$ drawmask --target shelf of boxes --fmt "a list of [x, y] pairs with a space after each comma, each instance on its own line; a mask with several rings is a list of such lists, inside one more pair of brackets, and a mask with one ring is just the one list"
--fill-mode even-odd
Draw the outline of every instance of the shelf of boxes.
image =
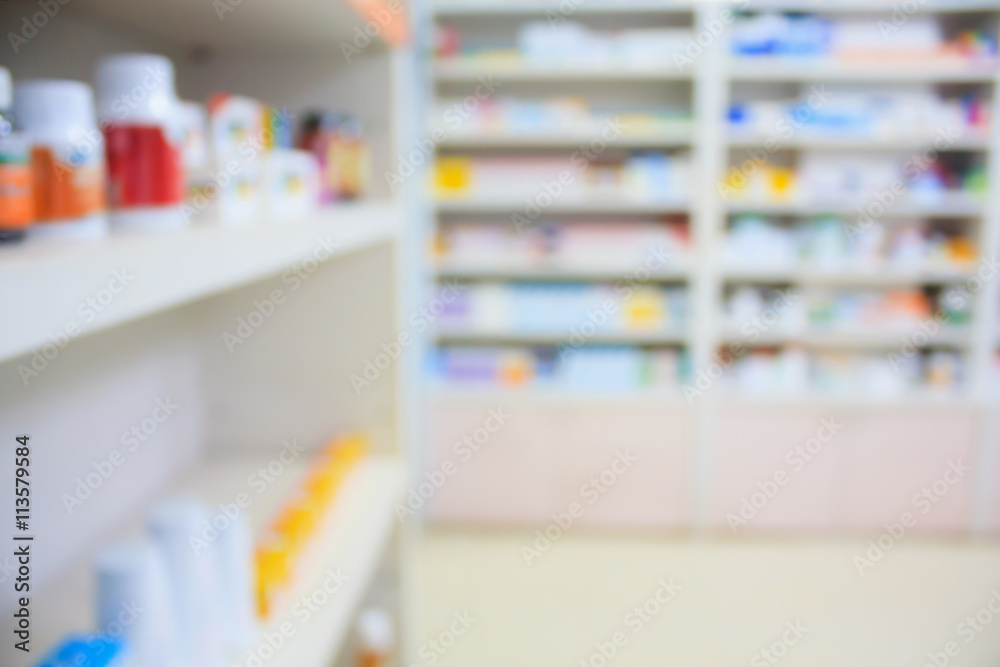
[[647, 82], [689, 80], [692, 76], [691, 72], [666, 63], [661, 66], [582, 65], [578, 64], [544, 65], [528, 62], [506, 61], [464, 62], [458, 60], [437, 63], [434, 68], [434, 77], [441, 82], [479, 82], [494, 77], [502, 82], [573, 81], [584, 82], [595, 81], [626, 80], [638, 82]]
[[[994, 104], [999, 70], [996, 57], [896, 57], [877, 62], [856, 57], [744, 58], [729, 53], [733, 22], [724, 22], [727, 31], [682, 68], [621, 68], [622, 77], [612, 76], [613, 67], [565, 63], [545, 65], [509, 52], [449, 58], [429, 66], [428, 85], [431, 99], [454, 97], [454, 83], [491, 73], [504, 83], [503, 98], [525, 91], [577, 96], [602, 89], [627, 99], [636, 85], [691, 105], [691, 127], [621, 138], [615, 150], [688, 150], [694, 166], [683, 201], [665, 204], [610, 197], [560, 197], [530, 220], [533, 227], [573, 216], [687, 215], [691, 243], [688, 261], [648, 280], [683, 284], [690, 299], [683, 335], [635, 341], [640, 345], [673, 344], [686, 351], [687, 387], [698, 387], [699, 373], [711, 373], [704, 395], [639, 389], [629, 393], [575, 392], [565, 386], [481, 388], [462, 384], [432, 391], [432, 420], [449, 421], [451, 411], [472, 411], [476, 405], [518, 405], [531, 412], [531, 423], [566, 429], [572, 415], [602, 430], [657, 433], [667, 418], [688, 450], [697, 479], [705, 481], [713, 454], [722, 444], [718, 424], [746, 424], [746, 429], [770, 428], [768, 438], [781, 439], [794, 420], [813, 415], [856, 414], [894, 432], [921, 418], [950, 420], [978, 438], [978, 421], [986, 416], [978, 366], [992, 358], [996, 335], [983, 336], [981, 307], [987, 295], [974, 294], [971, 321], [944, 324], [919, 351], [960, 356], [967, 372], [960, 388], [939, 390], [921, 386], [896, 394], [798, 390], [784, 394], [747, 395], [714, 386], [720, 356], [738, 342], [746, 349], [874, 359], [901, 350], [919, 326], [919, 319], [869, 326], [860, 321], [838, 326], [817, 325], [745, 336], [726, 316], [726, 295], [739, 288], [786, 288], [813, 294], [921, 293], [932, 305], [944, 293], [976, 284], [985, 247], [1000, 247], [1000, 189], [997, 121], [961, 128], [944, 143], [932, 129], [909, 122], [891, 122], [852, 133], [795, 132], [741, 131], [728, 122], [729, 103], [749, 91], [749, 99], [775, 105], [816, 83], [841, 92], [854, 84], [868, 91], [923, 83], [940, 99], [954, 100], [973, 92], [984, 104]], [[962, 166], [984, 168], [983, 184], [897, 194], [887, 207], [867, 197], [790, 190], [766, 197], [752, 191], [723, 197], [718, 191], [735, 159], [764, 148], [777, 166], [794, 165], [814, 151], [837, 155], [914, 155], [933, 149]], [[729, 224], [740, 215], [770, 218], [785, 229], [835, 215], [866, 228], [884, 225], [887, 238], [921, 219], [924, 232], [943, 231], [974, 242], [981, 257], [952, 262], [827, 264], [807, 259], [795, 264], [770, 262], [741, 265], [724, 258]], [[486, 123], [448, 133], [436, 148], [442, 155], [572, 151], [588, 138], [578, 125], [550, 123], [527, 131], [503, 109]], [[730, 3], [610, 2], [595, 0], [577, 5], [561, 18], [597, 30], [612, 24], [619, 30], [640, 16], [645, 25], [690, 25], [693, 37], [710, 31], [720, 12], [735, 9]], [[437, 256], [428, 269], [434, 277], [464, 280], [566, 282], [611, 280], [615, 274], [592, 260], [590, 267], [490, 261], [486, 256], [469, 261]], [[558, 2], [440, 0], [434, 4], [433, 21], [469, 29], [492, 22], [493, 37], [561, 10]], [[432, 206], [437, 225], [502, 221], [524, 212], [529, 199], [484, 191], [460, 197], [438, 198]], [[993, 36], [1000, 21], [1000, 7], [988, 0], [925, 1], [908, 17], [915, 23], [940, 15], [949, 39], [970, 26]], [[897, 9], [892, 2], [752, 0], [739, 12], [816, 12], [835, 20], [871, 22]], [[566, 341], [490, 331], [483, 343], [559, 344]], [[476, 336], [443, 332], [442, 342], [472, 344]], [[1000, 306], [1000, 290], [987, 280], [985, 289]], [[704, 502], [702, 486], [690, 490], [694, 505]], [[673, 435], [662, 434], [656, 446], [675, 446]], [[751, 420], [779, 414], [765, 427]], [[625, 396], [617, 403], [605, 396]]]

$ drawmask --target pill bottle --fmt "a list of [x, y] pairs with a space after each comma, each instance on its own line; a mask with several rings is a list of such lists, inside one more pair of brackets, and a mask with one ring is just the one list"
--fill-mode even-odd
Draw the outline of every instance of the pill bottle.
[[99, 238], [107, 235], [108, 225], [105, 205], [104, 144], [95, 120], [93, 93], [89, 86], [80, 82], [61, 80], [28, 80], [15, 84], [14, 113], [31, 144], [31, 166], [35, 224], [29, 228], [29, 236], [55, 238]]
[[0, 244], [16, 242], [22, 240], [25, 234], [25, 230], [31, 223], [34, 217], [34, 208], [31, 181], [30, 152], [30, 143], [17, 124], [12, 111], [13, 95], [13, 84], [8, 70], [0, 67]]
[[189, 222], [180, 209], [186, 192], [182, 154], [183, 122], [174, 86], [174, 69], [170, 60], [162, 56], [146, 54], [118, 54], [104, 58], [99, 64], [96, 75], [99, 119], [107, 147], [110, 215], [112, 226], [118, 229], [146, 231], [183, 228]]

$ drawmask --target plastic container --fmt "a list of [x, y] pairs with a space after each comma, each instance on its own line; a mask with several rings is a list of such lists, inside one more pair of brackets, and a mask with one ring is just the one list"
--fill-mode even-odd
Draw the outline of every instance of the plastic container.
[[265, 200], [268, 219], [274, 221], [287, 221], [303, 218], [315, 210], [319, 202], [320, 179], [319, 168], [315, 157], [308, 151], [277, 149], [267, 156], [265, 175]]
[[176, 625], [173, 620], [171, 593], [168, 588], [165, 564], [158, 549], [149, 540], [132, 540], [113, 545], [100, 554], [96, 562], [97, 592], [97, 623], [102, 630], [125, 640], [131, 648], [137, 664], [146, 667], [176, 667], [174, 649]]
[[52, 80], [19, 81], [15, 87], [14, 114], [31, 143], [32, 180], [35, 222], [29, 232], [32, 237], [73, 238], [101, 238], [108, 232], [108, 221], [105, 208], [104, 144], [95, 120], [93, 93], [88, 85], [74, 81]]
[[0, 244], [20, 241], [25, 236], [25, 230], [31, 223], [34, 217], [34, 207], [31, 177], [31, 157], [30, 142], [20, 130], [12, 111], [13, 97], [13, 84], [8, 70], [0, 67]]
[[163, 56], [144, 54], [120, 54], [104, 58], [97, 67], [98, 113], [107, 145], [110, 217], [115, 228], [142, 230], [182, 229], [189, 222], [181, 211], [185, 190], [182, 150], [182, 121], [174, 86], [174, 70], [171, 61]]
[[99, 634], [91, 636], [72, 636], [67, 638], [49, 652], [35, 667], [63, 667], [72, 666], [101, 667], [137, 667], [145, 664], [133, 660], [134, 652], [117, 638]]
[[266, 110], [261, 103], [246, 97], [218, 94], [209, 102], [209, 115], [211, 142], [214, 160], [215, 180], [219, 188], [215, 196], [218, 200], [217, 214], [222, 224], [241, 225], [258, 222], [262, 216], [264, 205], [263, 197], [265, 164], [269, 154], [269, 132], [265, 130]]
[[214, 551], [219, 563], [218, 568], [223, 627], [228, 648], [235, 651], [247, 650], [256, 635], [257, 629], [255, 621], [253, 592], [254, 588], [254, 545], [250, 526], [245, 516], [241, 515], [229, 520], [228, 524], [218, 530], [217, 546]]
[[175, 644], [181, 665], [196, 665], [200, 667], [223, 667], [228, 638], [223, 624], [219, 566], [216, 550], [218, 546], [211, 532], [208, 513], [201, 503], [191, 499], [179, 498], [165, 502], [154, 511], [148, 522], [149, 531], [165, 560], [169, 585], [173, 595], [174, 622], [177, 628], [177, 640]]

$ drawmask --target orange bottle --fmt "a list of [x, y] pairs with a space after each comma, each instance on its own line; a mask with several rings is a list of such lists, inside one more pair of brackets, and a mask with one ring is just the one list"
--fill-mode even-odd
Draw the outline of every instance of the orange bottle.
[[12, 81], [8, 70], [0, 67], [0, 243], [16, 242], [24, 238], [25, 230], [34, 219], [30, 146], [28, 138], [17, 130], [13, 115], [10, 110], [12, 105]]

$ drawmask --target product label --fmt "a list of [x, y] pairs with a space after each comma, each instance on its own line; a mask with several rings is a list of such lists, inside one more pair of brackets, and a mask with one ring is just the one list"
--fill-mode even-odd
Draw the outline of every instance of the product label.
[[177, 205], [182, 202], [184, 194], [184, 182], [181, 152], [166, 136], [163, 129], [155, 126], [114, 126], [105, 130], [110, 206], [114, 209]]
[[37, 221], [67, 220], [84, 217], [104, 210], [104, 185], [102, 165], [98, 157], [83, 158], [78, 155], [58, 155], [50, 147], [36, 145], [32, 151], [32, 169], [34, 184], [34, 204]]
[[10, 135], [0, 138], [0, 229], [20, 229], [28, 226], [34, 218], [34, 206], [32, 190], [32, 180], [29, 145], [24, 136]]

